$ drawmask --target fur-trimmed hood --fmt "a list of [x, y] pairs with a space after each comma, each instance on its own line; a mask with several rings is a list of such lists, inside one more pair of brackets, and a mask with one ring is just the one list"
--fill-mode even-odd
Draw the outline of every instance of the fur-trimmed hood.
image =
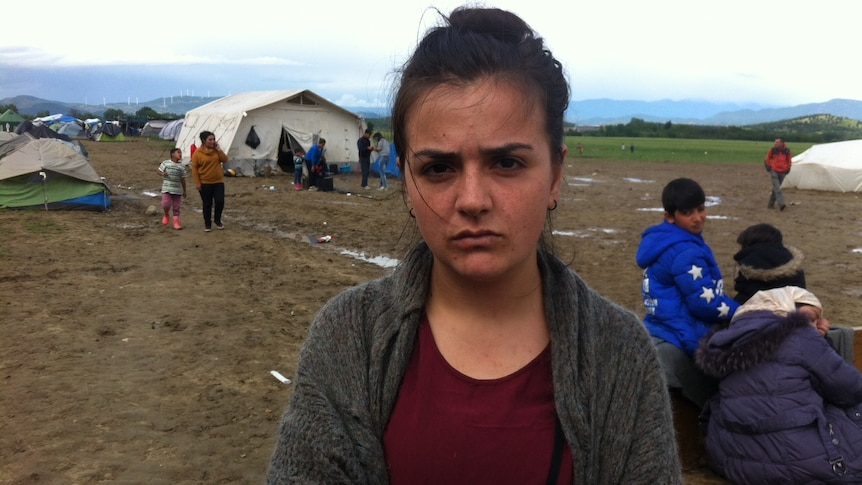
[[804, 259], [804, 254], [797, 248], [790, 246], [785, 247], [780, 244], [762, 243], [741, 250], [735, 254], [734, 258], [737, 262], [736, 275], [749, 279], [764, 281], [768, 281], [792, 277], [801, 272]]
[[810, 326], [810, 318], [805, 314], [795, 311], [783, 318], [768, 310], [756, 310], [740, 316], [730, 326], [722, 325], [705, 337], [695, 356], [697, 363], [706, 374], [721, 379], [732, 373], [752, 368], [772, 356], [791, 333], [800, 328]]
[[758, 291], [787, 286], [795, 286], [803, 288], [806, 286], [805, 275], [802, 267], [804, 260], [804, 255], [799, 249], [775, 243], [760, 243], [745, 248], [733, 255], [738, 264], [735, 269], [734, 288], [737, 293], [734, 299], [743, 304]]

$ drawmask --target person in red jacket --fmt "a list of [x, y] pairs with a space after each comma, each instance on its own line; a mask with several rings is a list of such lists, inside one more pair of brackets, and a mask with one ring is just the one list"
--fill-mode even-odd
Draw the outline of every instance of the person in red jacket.
[[786, 206], [783, 194], [781, 191], [781, 185], [786, 175], [790, 172], [792, 161], [792, 156], [790, 150], [786, 146], [782, 138], [777, 138], [773, 147], [767, 154], [765, 162], [765, 169], [769, 172], [771, 177], [772, 189], [768, 205], [768, 208], [774, 208], [777, 202], [779, 210], [784, 211]]

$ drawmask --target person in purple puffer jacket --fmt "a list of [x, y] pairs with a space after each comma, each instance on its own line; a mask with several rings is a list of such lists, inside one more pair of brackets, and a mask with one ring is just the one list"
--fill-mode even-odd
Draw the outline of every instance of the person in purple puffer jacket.
[[820, 301], [811, 293], [799, 287], [788, 286], [759, 292], [737, 310], [729, 326], [719, 328], [707, 337], [696, 354], [696, 362], [706, 374], [720, 379], [718, 395], [709, 400], [705, 414], [709, 414], [706, 448], [708, 465], [711, 469], [737, 484], [862, 483], [862, 374], [834, 351], [824, 337], [830, 325], [823, 317]]

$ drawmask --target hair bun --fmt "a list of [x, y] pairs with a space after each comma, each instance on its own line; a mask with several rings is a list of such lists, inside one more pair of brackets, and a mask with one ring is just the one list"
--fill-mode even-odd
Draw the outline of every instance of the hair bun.
[[452, 12], [449, 17], [449, 24], [459, 30], [481, 34], [490, 35], [507, 42], [518, 43], [525, 39], [533, 36], [533, 31], [523, 20], [511, 12], [495, 8], [482, 9], [461, 7]]

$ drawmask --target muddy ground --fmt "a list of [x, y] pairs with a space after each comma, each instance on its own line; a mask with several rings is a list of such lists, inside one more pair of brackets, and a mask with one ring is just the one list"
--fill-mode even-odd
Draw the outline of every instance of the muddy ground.
[[[183, 231], [162, 228], [159, 214], [147, 215], [147, 206], [159, 206], [160, 179], [154, 172], [171, 147], [166, 142], [135, 139], [121, 143], [84, 142], [93, 165], [114, 191], [112, 210], [104, 213], [0, 210], [0, 483], [261, 483], [274, 442], [277, 424], [292, 389], [269, 374], [272, 369], [292, 378], [298, 351], [312, 316], [327, 299], [343, 289], [386, 273], [415, 237], [395, 181], [388, 192], [362, 191], [356, 172], [335, 177], [335, 192], [294, 192], [291, 175], [227, 179], [226, 230], [204, 233], [198, 195], [192, 190], [183, 206]], [[784, 232], [787, 243], [804, 250], [808, 285], [822, 300], [833, 326], [862, 323], [862, 226], [859, 195], [790, 190], [786, 194], [790, 205], [784, 213], [766, 208], [770, 180], [758, 161], [737, 165], [647, 163], [580, 158], [568, 159], [563, 198], [554, 214], [557, 250], [594, 288], [640, 315], [640, 271], [633, 262], [641, 230], [660, 220], [660, 191], [665, 182], [682, 175], [697, 179], [717, 202], [705, 232], [731, 288], [736, 235], [749, 224], [772, 222]], [[723, 483], [707, 472], [694, 469], [687, 474], [688, 484]], [[332, 242], [316, 245], [309, 240], [331, 234]]]

